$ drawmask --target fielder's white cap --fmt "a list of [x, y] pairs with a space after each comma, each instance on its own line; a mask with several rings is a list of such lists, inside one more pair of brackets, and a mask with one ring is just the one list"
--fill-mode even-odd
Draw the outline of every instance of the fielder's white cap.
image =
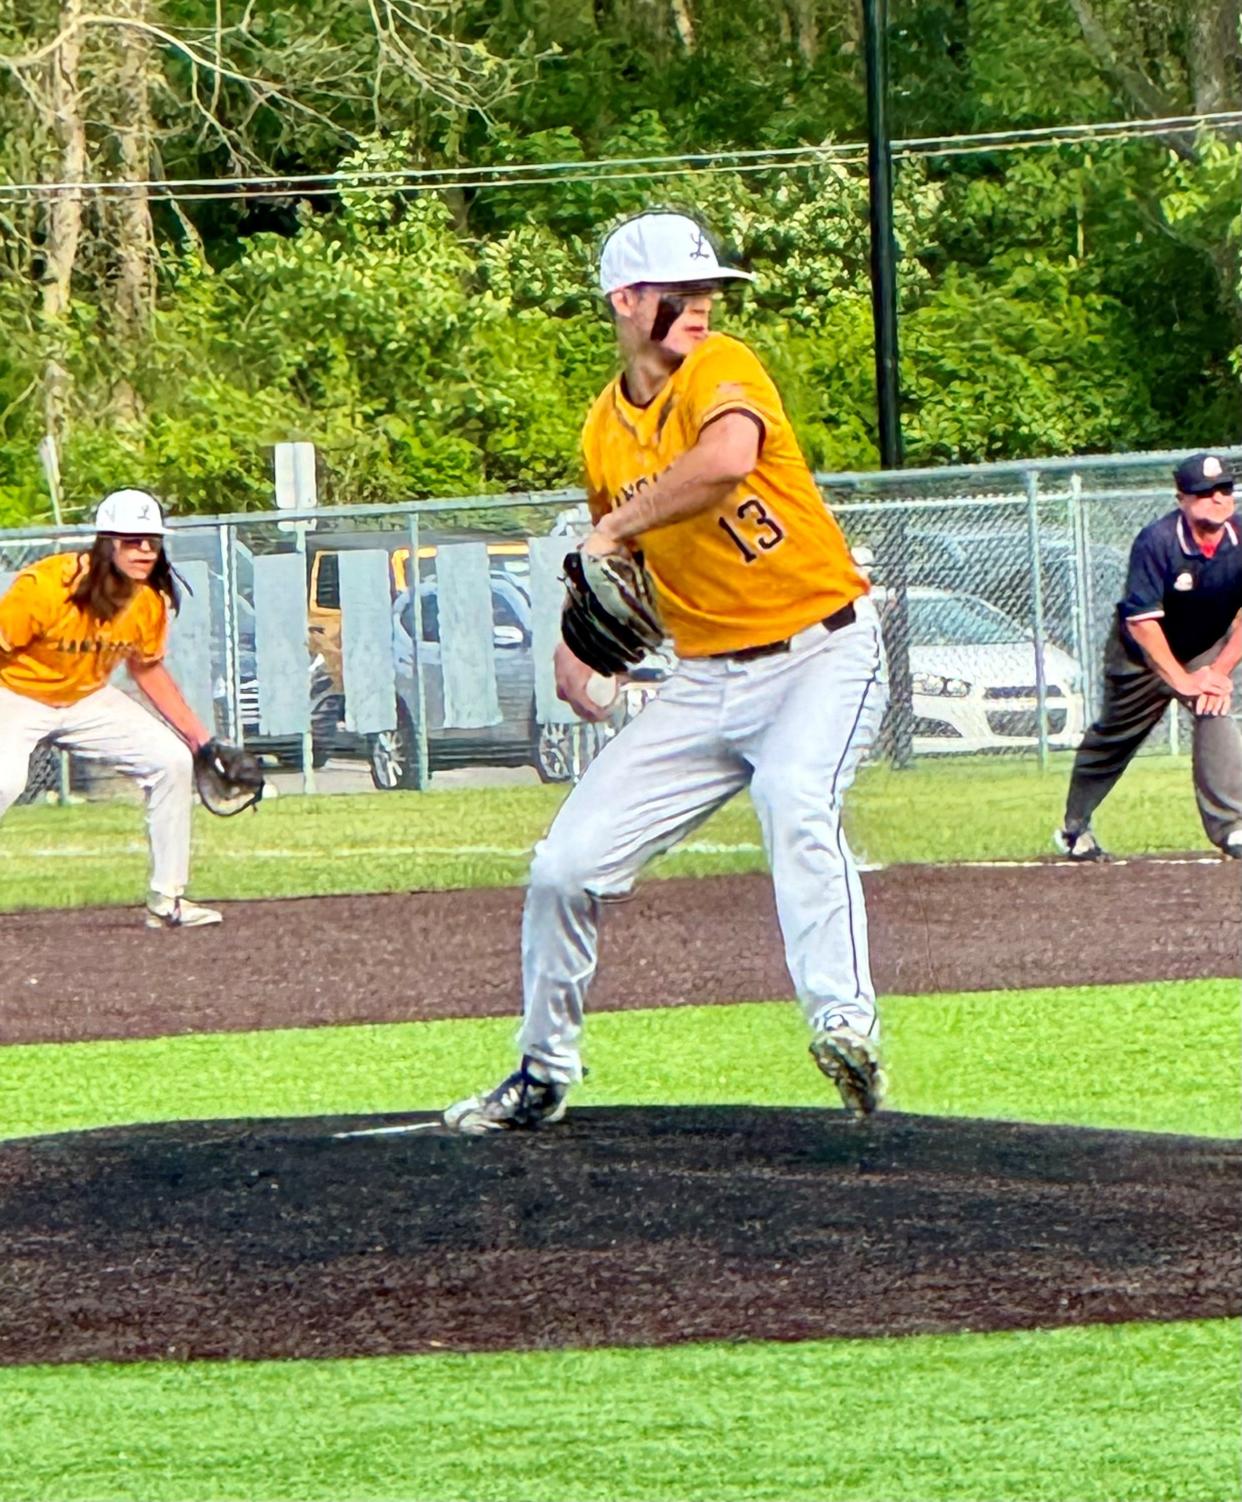
[[599, 272], [600, 290], [606, 295], [620, 288], [641, 283], [679, 284], [730, 279], [754, 281], [751, 273], [722, 266], [706, 230], [689, 216], [670, 211], [649, 211], [625, 222], [608, 236], [601, 251]]
[[110, 533], [132, 536], [164, 536], [167, 532], [160, 505], [153, 495], [138, 489], [122, 489], [108, 494], [98, 506], [95, 518], [95, 532]]

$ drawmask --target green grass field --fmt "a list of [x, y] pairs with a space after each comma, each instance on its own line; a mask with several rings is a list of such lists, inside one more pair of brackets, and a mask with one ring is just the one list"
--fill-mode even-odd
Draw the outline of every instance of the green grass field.
[[0, 1496], [12, 1502], [80, 1498], [161, 1502], [440, 1499], [581, 1499], [585, 1502], [822, 1502], [1227, 1502], [1238, 1495], [1238, 1328], [1232, 1321], [1103, 1327], [976, 1336], [745, 1345], [294, 1363], [103, 1366], [0, 1372]]
[[[897, 1110], [1224, 1136], [1237, 1134], [1242, 1075], [1237, 1048], [1240, 1008], [1237, 983], [1220, 981], [884, 998], [885, 1050], [892, 1078], [889, 1105]], [[183, 1036], [148, 1040], [12, 1047], [4, 1051], [3, 1137], [145, 1121], [435, 1110], [512, 1068], [512, 1022], [505, 1018]], [[583, 1105], [706, 1103], [812, 1106], [825, 1103], [824, 1082], [806, 1057], [805, 1025], [793, 1004], [753, 1003], [598, 1014], [590, 1019], [587, 1052], [593, 1075], [573, 1099]], [[1168, 1065], [1168, 1015], [1177, 1008], [1180, 1035], [1195, 1039], [1195, 1089]]]
[[[565, 793], [561, 787], [533, 786], [309, 798], [287, 797], [265, 804], [255, 815], [220, 821], [196, 809], [194, 895], [222, 899], [511, 884], [522, 880], [533, 844], [547, 827]], [[860, 859], [874, 863], [1016, 859], [1050, 853], [1050, 835], [1061, 817], [1068, 768], [1058, 762], [1046, 773], [1030, 762], [978, 759], [920, 764], [908, 771], [866, 767], [847, 803], [847, 828]], [[118, 801], [61, 808], [42, 805], [11, 809], [0, 828], [0, 909], [139, 901], [146, 882], [146, 850], [140, 809]], [[1205, 840], [1193, 802], [1188, 758], [1149, 757], [1135, 762], [1106, 804], [1097, 825], [1104, 844], [1122, 854], [1204, 849]], [[764, 869], [758, 826], [748, 799], [741, 797], [725, 808], [657, 866], [660, 875], [698, 875]]]
[[[0, 1369], [0, 1502], [190, 1502], [295, 1499], [598, 1499], [602, 1502], [800, 1498], [850, 1502], [1222, 1502], [1242, 1496], [1238, 1459], [1240, 1326], [1234, 1320], [927, 1338], [318, 1362], [164, 1363]], [[1226, 1136], [1239, 1133], [1239, 986], [1230, 980], [884, 999], [893, 1109]], [[8, 1048], [0, 1058], [0, 1134], [12, 1136], [137, 1121], [435, 1108], [509, 1067], [512, 1023], [486, 1020]], [[196, 893], [228, 897], [515, 882], [559, 798], [555, 789], [278, 800], [247, 819], [196, 825]], [[747, 1101], [805, 1106], [824, 1099], [794, 1007], [755, 1004], [596, 1015], [588, 1029], [592, 1073], [583, 1104]], [[851, 811], [854, 844], [872, 861], [1018, 858], [1045, 850], [1064, 790], [1063, 776], [992, 762], [865, 774]], [[15, 809], [0, 827], [0, 906], [137, 901], [145, 870], [139, 812], [131, 806]], [[1110, 801], [1099, 832], [1119, 851], [1201, 848], [1186, 764], [1153, 759], [1136, 765]], [[753, 814], [741, 801], [697, 833], [692, 850], [665, 860], [665, 872], [733, 871], [761, 866]], [[1171, 1060], [1169, 1016], [1182, 1050]]]

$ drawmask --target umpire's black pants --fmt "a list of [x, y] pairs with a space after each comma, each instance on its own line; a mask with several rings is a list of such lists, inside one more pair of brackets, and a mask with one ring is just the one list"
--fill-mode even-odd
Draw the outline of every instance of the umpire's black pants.
[[[1104, 653], [1104, 683], [1100, 713], [1084, 737], [1075, 758], [1066, 807], [1065, 829], [1073, 833], [1087, 826], [1093, 814], [1177, 695], [1146, 662], [1134, 663], [1121, 643], [1119, 626], [1115, 623]], [[1223, 846], [1230, 833], [1242, 827], [1242, 732], [1232, 716], [1194, 716], [1192, 766], [1195, 795], [1205, 832], [1214, 845]], [[1185, 665], [1192, 670], [1215, 660], [1223, 643], [1218, 643]], [[1192, 712], [1194, 701], [1183, 701]]]

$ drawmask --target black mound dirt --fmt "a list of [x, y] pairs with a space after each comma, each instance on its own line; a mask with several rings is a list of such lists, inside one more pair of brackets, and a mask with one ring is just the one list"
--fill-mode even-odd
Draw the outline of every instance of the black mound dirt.
[[426, 1118], [400, 1122], [417, 1130], [381, 1135], [340, 1135], [398, 1123], [372, 1118], [177, 1124], [0, 1143], [0, 1363], [139, 1359], [330, 1357], [426, 1351], [661, 1343], [728, 1338], [781, 1340], [1233, 1315], [1242, 1312], [1242, 1145], [1229, 1141], [887, 1114], [858, 1125], [837, 1111], [725, 1108], [581, 1110], [541, 1135], [453, 1138]]

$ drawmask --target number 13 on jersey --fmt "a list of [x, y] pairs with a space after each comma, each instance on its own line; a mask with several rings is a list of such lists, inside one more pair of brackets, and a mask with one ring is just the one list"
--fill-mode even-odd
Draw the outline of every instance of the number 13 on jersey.
[[753, 563], [764, 553], [776, 548], [785, 538], [786, 534], [780, 523], [764, 506], [758, 497], [750, 496], [736, 506], [733, 519], [723, 514], [717, 518], [718, 524], [738, 549], [747, 564]]

